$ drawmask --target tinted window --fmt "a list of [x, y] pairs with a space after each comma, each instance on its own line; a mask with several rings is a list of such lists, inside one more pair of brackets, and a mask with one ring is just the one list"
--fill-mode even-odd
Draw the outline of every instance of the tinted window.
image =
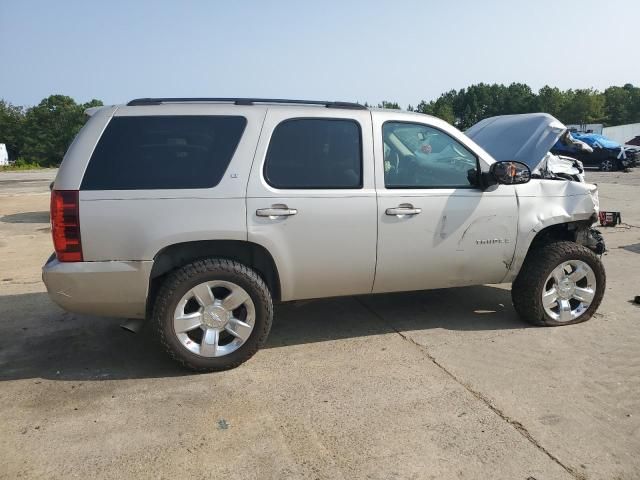
[[85, 174], [81, 188], [87, 190], [178, 189], [209, 188], [218, 184], [227, 168], [241, 137], [246, 124], [245, 117], [199, 116], [142, 116], [138, 117], [115, 117], [111, 120], [96, 147]]
[[362, 184], [361, 134], [359, 124], [351, 120], [327, 119], [295, 119], [285, 121], [277, 126], [273, 133], [267, 154], [264, 171], [266, 180], [271, 186], [284, 189], [302, 188], [360, 188]]
[[420, 124], [397, 122], [386, 122], [383, 127], [385, 184], [386, 188], [461, 188], [474, 186], [477, 170], [477, 157], [459, 142], [447, 134], [437, 129]]

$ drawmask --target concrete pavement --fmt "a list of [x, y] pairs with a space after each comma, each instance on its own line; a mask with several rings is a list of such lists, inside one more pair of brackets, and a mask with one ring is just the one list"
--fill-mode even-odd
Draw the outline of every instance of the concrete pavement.
[[640, 478], [640, 308], [629, 301], [639, 294], [640, 242], [640, 170], [629, 173], [588, 173], [588, 180], [599, 182], [602, 209], [620, 210], [626, 225], [602, 230], [610, 250], [604, 259], [608, 277], [607, 293], [597, 316], [585, 324], [558, 328], [531, 328], [518, 319], [511, 306], [508, 286], [484, 286], [434, 291], [331, 299], [279, 305], [268, 345], [246, 364], [230, 372], [195, 375], [175, 367], [143, 334], [133, 335], [119, 329], [119, 320], [68, 314], [50, 302], [40, 281], [40, 267], [52, 249], [47, 214], [49, 173], [24, 174], [18, 179], [0, 174], [0, 464], [0, 478], [323, 478], [620, 479]]

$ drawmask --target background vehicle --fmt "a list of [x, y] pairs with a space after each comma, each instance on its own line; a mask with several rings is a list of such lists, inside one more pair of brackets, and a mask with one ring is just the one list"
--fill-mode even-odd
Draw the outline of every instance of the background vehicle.
[[554, 145], [552, 152], [559, 155], [569, 156], [578, 159], [587, 167], [598, 168], [603, 171], [621, 170], [635, 165], [637, 159], [637, 155], [635, 151], [627, 148], [599, 134], [587, 133], [580, 133], [572, 132], [571, 136], [576, 139], [585, 143], [592, 147], [593, 152], [587, 152], [578, 148], [574, 145], [559, 142]]
[[514, 307], [525, 320], [538, 325], [564, 325], [588, 320], [600, 303], [605, 289], [605, 272], [597, 255], [605, 246], [591, 227], [598, 212], [597, 187], [554, 174], [548, 165], [538, 174], [550, 148], [567, 128], [546, 113], [489, 118], [464, 134], [440, 119], [415, 113], [367, 108], [350, 103], [247, 99], [142, 99], [96, 110], [68, 151], [55, 181], [51, 204], [52, 232], [56, 252], [43, 267], [43, 278], [53, 300], [68, 310], [93, 314], [151, 319], [161, 344], [178, 361], [194, 370], [218, 370], [234, 367], [251, 357], [267, 337], [272, 321], [274, 301], [512, 282]]

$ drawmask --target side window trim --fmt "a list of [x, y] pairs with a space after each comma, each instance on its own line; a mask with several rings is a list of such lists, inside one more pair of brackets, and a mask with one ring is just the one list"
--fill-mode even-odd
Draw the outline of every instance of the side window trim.
[[[386, 125], [390, 123], [399, 124], [403, 124], [419, 126], [429, 128], [437, 131], [444, 135], [463, 147], [469, 154], [475, 158], [476, 164], [476, 171], [479, 172], [481, 171], [480, 161], [479, 156], [463, 143], [442, 129], [430, 124], [404, 120], [385, 120], [381, 126], [380, 134], [382, 139], [383, 151], [383, 156], [382, 160], [383, 164], [383, 173], [384, 171], [384, 146], [386, 143], [384, 136], [384, 130]], [[386, 172], [383, 178], [385, 190], [424, 190], [447, 189], [479, 189], [479, 187], [472, 185], [429, 186], [413, 185], [409, 185], [391, 186], [387, 184]]]
[[[358, 120], [354, 118], [332, 117], [309, 117], [304, 116], [300, 117], [290, 117], [282, 120], [272, 129], [266, 151], [262, 168], [262, 178], [270, 187], [279, 190], [362, 190], [364, 187], [364, 151], [362, 130], [362, 126]], [[286, 123], [298, 121], [300, 120], [307, 120], [349, 122], [356, 126], [357, 130], [359, 148], [358, 153], [359, 159], [358, 163], [359, 171], [359, 181], [357, 186], [284, 186], [280, 186], [273, 183], [269, 178], [267, 170], [269, 159], [274, 137], [279, 127]]]

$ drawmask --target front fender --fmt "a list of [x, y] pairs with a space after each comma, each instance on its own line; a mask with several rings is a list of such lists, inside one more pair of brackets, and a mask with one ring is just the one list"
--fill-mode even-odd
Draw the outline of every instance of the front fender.
[[519, 185], [516, 189], [519, 213], [518, 218], [518, 233], [515, 251], [510, 267], [502, 282], [510, 282], [515, 279], [534, 240], [539, 233], [552, 226], [580, 222], [592, 223], [596, 220], [599, 209], [598, 193], [595, 185], [563, 180], [540, 180], [536, 179], [527, 184]]

